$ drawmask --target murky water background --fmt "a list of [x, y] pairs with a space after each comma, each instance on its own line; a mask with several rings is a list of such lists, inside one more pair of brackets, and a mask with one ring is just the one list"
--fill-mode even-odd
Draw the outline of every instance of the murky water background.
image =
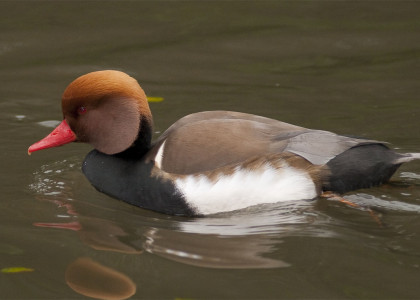
[[26, 156], [27, 147], [47, 134], [61, 117], [60, 96], [67, 84], [81, 74], [99, 69], [120, 69], [137, 78], [149, 96], [163, 97], [165, 101], [151, 103], [157, 136], [180, 117], [193, 112], [216, 109], [249, 112], [308, 127], [388, 141], [402, 152], [420, 152], [420, 34], [420, 3], [412, 1], [335, 2], [331, 1], [197, 2], [22, 2], [0, 2], [0, 132], [1, 136], [0, 273], [1, 298], [55, 299], [60, 298], [82, 299], [86, 296], [142, 299], [309, 298], [418, 298], [420, 293], [420, 161], [405, 165], [395, 175], [392, 183], [382, 187], [348, 193], [347, 198], [360, 206], [356, 207], [325, 199], [255, 207], [242, 211], [196, 219], [171, 217], [143, 210], [110, 198], [94, 190], [81, 173], [80, 165], [90, 146], [75, 144]]

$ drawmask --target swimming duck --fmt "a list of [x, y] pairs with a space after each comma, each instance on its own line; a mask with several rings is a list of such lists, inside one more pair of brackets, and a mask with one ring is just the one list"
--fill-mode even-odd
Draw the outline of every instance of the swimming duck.
[[308, 129], [261, 116], [231, 111], [207, 111], [186, 115], [171, 126], [152, 144], [153, 119], [145, 93], [135, 79], [120, 71], [106, 70], [86, 74], [74, 80], [65, 90], [62, 97], [63, 122], [47, 136], [28, 148], [28, 153], [73, 142], [83, 142], [91, 144], [95, 148], [85, 158], [82, 169], [86, 177], [96, 189], [110, 196], [140, 207], [171, 215], [196, 216], [236, 210], [259, 204], [315, 198], [325, 191], [340, 193], [379, 185], [389, 180], [401, 164], [416, 159], [420, 159], [420, 153], [399, 154], [388, 148], [384, 142], [342, 136], [327, 131]]

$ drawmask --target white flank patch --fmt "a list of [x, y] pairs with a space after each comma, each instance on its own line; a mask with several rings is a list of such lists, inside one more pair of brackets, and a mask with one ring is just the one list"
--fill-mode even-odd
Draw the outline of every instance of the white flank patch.
[[303, 171], [284, 164], [281, 169], [275, 169], [267, 164], [263, 169], [255, 170], [249, 170], [238, 167], [232, 175], [222, 175], [215, 181], [211, 181], [205, 175], [193, 176], [193, 175], [176, 179], [175, 183], [178, 189], [184, 196], [188, 204], [192, 206], [199, 213], [205, 215], [241, 209], [258, 204], [307, 199], [314, 199], [317, 195], [316, 188], [314, 183], [309, 175]]
[[154, 160], [155, 162], [155, 166], [159, 168], [161, 168], [162, 161], [163, 157], [164, 148], [166, 141], [164, 141], [161, 145], [156, 155]]

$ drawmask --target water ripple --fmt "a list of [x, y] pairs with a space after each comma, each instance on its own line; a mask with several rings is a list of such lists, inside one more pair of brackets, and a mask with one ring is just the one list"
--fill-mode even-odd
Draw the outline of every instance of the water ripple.
[[408, 203], [396, 200], [385, 200], [374, 196], [369, 194], [361, 193], [357, 193], [359, 194], [349, 195], [345, 197], [352, 202], [361, 206], [366, 206], [374, 208], [378, 208], [388, 210], [404, 212], [411, 212], [420, 213], [420, 205]]

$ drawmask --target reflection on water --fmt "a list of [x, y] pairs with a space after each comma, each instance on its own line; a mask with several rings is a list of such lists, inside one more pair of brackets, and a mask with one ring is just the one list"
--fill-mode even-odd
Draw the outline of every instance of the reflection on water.
[[208, 234], [194, 234], [161, 229], [152, 229], [144, 233], [147, 239], [144, 245], [145, 250], [151, 253], [182, 263], [194, 266], [212, 268], [235, 269], [274, 268], [290, 266], [289, 264], [279, 260], [265, 257], [262, 255], [272, 252], [278, 241], [265, 235], [243, 236], [235, 236], [231, 237]]
[[262, 234], [269, 235], [282, 236], [290, 234], [297, 235], [309, 235], [327, 237], [332, 233], [321, 231], [314, 231], [307, 226], [321, 221], [320, 217], [314, 209], [315, 201], [301, 200], [303, 201], [294, 201], [271, 204], [259, 205], [242, 210], [224, 214], [220, 214], [192, 220], [187, 220], [178, 224], [180, 230], [184, 232], [203, 234], [216, 234], [228, 236], [236, 236]]
[[82, 242], [88, 245], [94, 249], [99, 250], [119, 252], [129, 254], [140, 254], [143, 252], [135, 246], [127, 242], [123, 242], [124, 237], [128, 237], [128, 234], [116, 224], [112, 222], [105, 220], [97, 218], [84, 217], [80, 217], [80, 221], [82, 225], [82, 228], [79, 232], [79, 236]]
[[92, 248], [96, 250], [110, 251], [131, 254], [139, 254], [143, 252], [130, 244], [122, 242], [121, 239], [129, 235], [116, 224], [106, 220], [90, 217], [78, 216], [78, 221], [63, 223], [46, 223], [38, 222], [34, 223], [34, 226], [47, 228], [66, 229], [73, 230], [77, 232], [81, 241]]
[[65, 274], [65, 282], [75, 291], [86, 296], [99, 299], [125, 299], [131, 297], [136, 293], [136, 285], [131, 279], [124, 274], [113, 269], [105, 266], [88, 258], [79, 258], [68, 265]]
[[[52, 203], [65, 210], [65, 213], [60, 212], [56, 217], [67, 220], [62, 222], [35, 222], [33, 225], [37, 227], [61, 229], [71, 230], [77, 232], [81, 241], [90, 247], [96, 250], [110, 251], [129, 254], [141, 254], [142, 252], [131, 245], [121, 242], [120, 239], [128, 235], [121, 228], [112, 222], [92, 217], [84, 217], [78, 213], [72, 202], [73, 198], [72, 187], [67, 186], [68, 181], [68, 177], [77, 164], [63, 160], [50, 165], [45, 165], [40, 168], [42, 169], [34, 174], [36, 180], [30, 187], [38, 193], [37, 199], [41, 201], [47, 201]], [[90, 297], [100, 299], [127, 299], [136, 293], [136, 285], [126, 274], [105, 266], [86, 257], [82, 257], [77, 259], [68, 265], [65, 272], [65, 281], [69, 287], [79, 294]]]

